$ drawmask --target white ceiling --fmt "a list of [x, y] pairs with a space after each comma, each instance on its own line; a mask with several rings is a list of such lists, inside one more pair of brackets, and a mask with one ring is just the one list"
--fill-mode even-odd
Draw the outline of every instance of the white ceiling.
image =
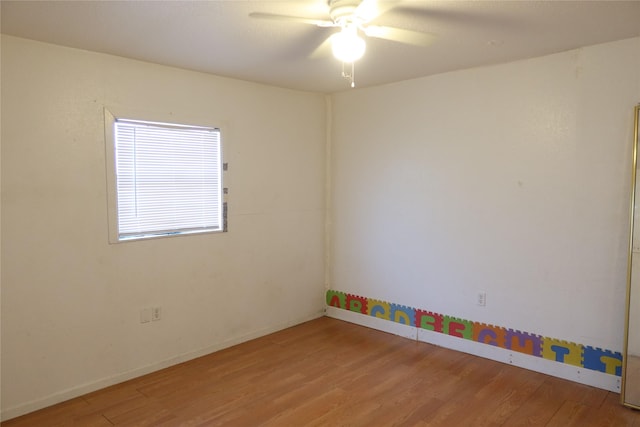
[[[52, 43], [294, 89], [331, 93], [349, 89], [349, 82], [341, 77], [342, 65], [329, 54], [309, 57], [335, 29], [318, 27], [297, 23], [249, 18], [251, 11], [328, 19], [327, 0], [253, 1], [238, 0], [216, 1], [23, 1], [1, 0], [1, 33]], [[640, 1], [506, 1], [378, 0], [395, 7], [376, 19], [373, 23], [432, 33], [437, 36], [429, 47], [416, 47], [368, 37], [366, 56], [356, 63], [356, 87], [363, 87], [388, 83], [454, 70], [512, 61], [640, 35]]]

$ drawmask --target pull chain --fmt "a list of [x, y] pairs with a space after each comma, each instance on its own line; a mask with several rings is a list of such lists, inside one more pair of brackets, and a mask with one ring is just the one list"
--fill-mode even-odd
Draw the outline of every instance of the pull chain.
[[345, 62], [342, 62], [342, 77], [347, 79], [350, 80], [351, 86], [353, 89], [355, 86], [355, 62], [351, 62], [351, 71], [347, 72], [345, 68]]

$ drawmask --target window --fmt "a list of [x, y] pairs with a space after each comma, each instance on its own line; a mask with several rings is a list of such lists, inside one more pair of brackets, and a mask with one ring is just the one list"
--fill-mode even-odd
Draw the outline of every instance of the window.
[[216, 128], [112, 118], [113, 144], [113, 162], [116, 221], [112, 221], [117, 229], [116, 241], [217, 231], [225, 231], [222, 178], [221, 131]]

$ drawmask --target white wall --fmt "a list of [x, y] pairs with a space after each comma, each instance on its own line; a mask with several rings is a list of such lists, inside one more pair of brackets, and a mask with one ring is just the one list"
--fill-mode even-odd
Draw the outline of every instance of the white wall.
[[[616, 351], [622, 351], [628, 234], [633, 108], [640, 100], [640, 37], [517, 62], [450, 73], [373, 88], [344, 92], [333, 96], [332, 171], [332, 259], [330, 283], [332, 289], [371, 298]], [[487, 307], [476, 306], [476, 291], [487, 291]]]
[[[6, 418], [194, 356], [321, 315], [324, 307], [324, 198], [325, 100], [322, 95], [291, 91], [3, 36], [2, 54], [2, 416]], [[229, 232], [109, 245], [108, 230], [103, 110], [104, 106], [174, 117], [222, 121], [225, 126], [225, 160], [230, 164], [226, 184], [229, 188]], [[163, 320], [144, 324], [138, 322], [141, 308], [161, 305]]]

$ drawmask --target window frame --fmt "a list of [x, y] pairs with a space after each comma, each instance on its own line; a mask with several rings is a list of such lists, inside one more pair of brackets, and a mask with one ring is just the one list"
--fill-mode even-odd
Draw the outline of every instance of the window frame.
[[[201, 120], [178, 117], [171, 113], [167, 115], [122, 111], [104, 107], [105, 139], [108, 218], [108, 226], [109, 244], [121, 243], [178, 237], [215, 234], [227, 232], [227, 195], [228, 191], [225, 181], [227, 166], [224, 157], [224, 150], [226, 143], [225, 123], [215, 124], [210, 120]], [[176, 124], [180, 126], [187, 126], [216, 128], [219, 132], [219, 155], [220, 203], [221, 223], [219, 229], [178, 232], [149, 233], [121, 238], [119, 232], [117, 178], [116, 169], [116, 139], [115, 124], [118, 119], [128, 121], [136, 121], [165, 124]]]

